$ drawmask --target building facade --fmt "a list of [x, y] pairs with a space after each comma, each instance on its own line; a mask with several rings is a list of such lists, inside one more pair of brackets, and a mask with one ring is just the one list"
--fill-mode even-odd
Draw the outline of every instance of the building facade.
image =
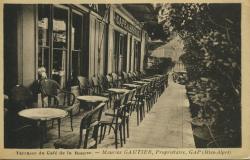
[[143, 30], [142, 26], [122, 5], [108, 4], [67, 4], [63, 5], [59, 4], [4, 4], [4, 93], [7, 94], [13, 86], [20, 84], [29, 87], [38, 79], [38, 70], [42, 67], [46, 68], [47, 77], [58, 81], [62, 88], [66, 87], [69, 80], [72, 76], [84, 76], [89, 78], [95, 75], [103, 75], [114, 72], [120, 75], [123, 71], [127, 72], [139, 70], [143, 70], [143, 61], [145, 53], [145, 48], [147, 40], [147, 33]]

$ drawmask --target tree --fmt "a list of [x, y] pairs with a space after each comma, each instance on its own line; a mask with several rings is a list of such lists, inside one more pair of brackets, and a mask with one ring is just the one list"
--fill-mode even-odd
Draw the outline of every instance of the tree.
[[[185, 43], [184, 49], [185, 53], [180, 58], [186, 67], [188, 77], [187, 92], [191, 102], [199, 106], [198, 112], [194, 115], [193, 124], [204, 126], [208, 128], [212, 140], [216, 145], [218, 147], [239, 147], [241, 139], [241, 56], [240, 13], [241, 9], [240, 4], [202, 4], [187, 3], [183, 4], [164, 4], [161, 9], [166, 11], [160, 11], [164, 28], [166, 32], [176, 32], [181, 36]], [[219, 143], [222, 141], [217, 137], [222, 137], [226, 141], [232, 143]]]

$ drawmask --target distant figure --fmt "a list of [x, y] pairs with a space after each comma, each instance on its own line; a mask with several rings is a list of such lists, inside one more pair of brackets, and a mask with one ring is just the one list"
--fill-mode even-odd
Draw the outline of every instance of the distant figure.
[[47, 76], [45, 67], [41, 67], [39, 68], [38, 69], [38, 80], [48, 79], [47, 78]]
[[31, 88], [32, 88], [32, 91], [34, 95], [39, 94], [40, 92], [40, 82], [45, 79], [47, 79], [47, 76], [45, 67], [39, 67], [37, 72], [38, 74], [38, 79], [34, 81], [34, 82]]

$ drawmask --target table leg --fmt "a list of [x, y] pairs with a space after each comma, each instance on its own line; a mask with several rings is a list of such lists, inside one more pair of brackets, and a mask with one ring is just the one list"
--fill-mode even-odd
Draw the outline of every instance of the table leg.
[[46, 122], [48, 121], [40, 121], [40, 127], [39, 125], [40, 131], [40, 148], [43, 148], [43, 144], [44, 142], [47, 138], [47, 123]]
[[61, 119], [59, 117], [58, 122], [58, 138], [60, 138], [60, 131]]

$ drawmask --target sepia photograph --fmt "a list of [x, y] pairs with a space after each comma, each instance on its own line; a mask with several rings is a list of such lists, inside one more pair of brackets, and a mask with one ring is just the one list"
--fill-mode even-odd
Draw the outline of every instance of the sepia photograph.
[[[30, 149], [26, 152], [16, 151], [15, 155], [37, 155], [43, 153], [33, 152], [33, 149], [55, 149], [52, 153], [46, 151], [46, 155], [70, 154], [71, 149], [81, 149], [80, 152], [74, 151], [74, 155], [89, 154], [82, 149], [93, 149], [98, 154], [139, 154], [148, 154], [152, 156], [171, 154], [179, 154], [186, 155], [191, 154], [210, 154], [209, 150], [200, 150], [196, 153], [196, 149], [239, 149], [243, 147], [242, 116], [242, 3], [236, 3], [136, 3], [69, 3], [33, 3], [23, 4], [6, 2], [2, 4], [3, 14], [3, 94], [3, 149]], [[212, 154], [230, 155], [231, 151], [227, 150], [222, 150]], [[173, 151], [157, 150], [160, 149], [176, 149]]]

